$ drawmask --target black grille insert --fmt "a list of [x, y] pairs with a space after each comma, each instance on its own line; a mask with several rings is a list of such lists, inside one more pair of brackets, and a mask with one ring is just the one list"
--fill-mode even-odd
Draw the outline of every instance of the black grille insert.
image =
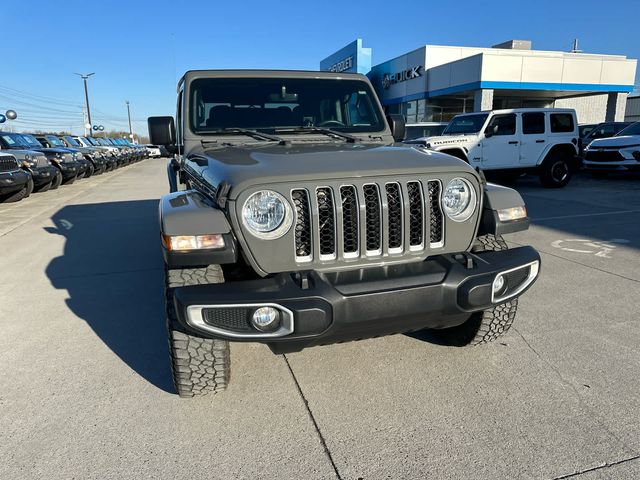
[[225, 307], [223, 308], [203, 308], [202, 313], [204, 322], [211, 326], [227, 330], [239, 332], [251, 332], [252, 328], [250, 324], [250, 316], [254, 310], [246, 307]]
[[0, 156], [0, 172], [2, 172], [13, 171], [18, 170], [19, 167], [17, 162], [14, 157], [6, 156]]
[[385, 186], [386, 190], [388, 209], [389, 233], [389, 249], [400, 249], [402, 246], [402, 235], [403, 223], [402, 219], [403, 213], [402, 202], [402, 198], [399, 184], [395, 183], [390, 183]]
[[296, 211], [295, 238], [295, 243], [296, 257], [303, 258], [311, 257], [312, 249], [311, 220], [308, 195], [307, 191], [302, 189], [292, 191], [292, 197]]
[[357, 254], [359, 246], [358, 207], [356, 188], [352, 186], [344, 186], [340, 188], [343, 214], [343, 248], [345, 254]]
[[411, 247], [420, 246], [423, 244], [423, 237], [424, 211], [422, 197], [421, 187], [419, 182], [408, 182], [407, 187], [409, 203], [409, 241]]
[[373, 184], [367, 184], [363, 186], [365, 206], [366, 224], [366, 250], [372, 252], [381, 250], [381, 206], [379, 193], [377, 185]]
[[443, 241], [443, 216], [440, 204], [440, 182], [436, 181], [429, 181], [428, 184], [429, 206], [430, 214], [430, 243], [439, 243]]
[[329, 256], [334, 256], [336, 251], [335, 236], [335, 217], [332, 193], [331, 189], [327, 187], [317, 188], [316, 194], [317, 196], [318, 210], [319, 232], [319, 249], [320, 255]]

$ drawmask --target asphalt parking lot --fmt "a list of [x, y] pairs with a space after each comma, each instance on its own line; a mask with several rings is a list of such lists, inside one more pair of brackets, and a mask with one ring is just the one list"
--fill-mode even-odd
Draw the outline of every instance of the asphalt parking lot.
[[640, 177], [613, 177], [602, 181], [579, 175], [565, 190], [545, 190], [534, 179], [518, 182], [533, 221], [531, 231], [510, 236], [512, 244], [532, 244], [542, 252], [542, 277], [522, 299], [514, 328], [500, 341], [485, 347], [459, 349], [430, 344], [427, 337], [402, 335], [312, 349], [285, 356], [274, 356], [264, 345], [232, 344], [233, 377], [229, 390], [224, 395], [183, 400], [172, 392], [163, 317], [162, 270], [157, 223], [157, 200], [166, 190], [163, 160], [147, 160], [127, 168], [8, 205], [0, 205], [0, 370], [0, 478], [330, 478], [353, 479], [404, 478], [562, 478], [597, 479], [640, 478], [640, 323]]

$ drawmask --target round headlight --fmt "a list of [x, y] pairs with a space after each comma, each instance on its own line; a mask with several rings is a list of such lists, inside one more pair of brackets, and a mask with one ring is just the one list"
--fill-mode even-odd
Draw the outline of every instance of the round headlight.
[[476, 204], [476, 194], [474, 189], [468, 181], [461, 178], [454, 178], [449, 182], [444, 190], [442, 200], [443, 208], [448, 217], [455, 221], [460, 222], [467, 220], [474, 213]]
[[291, 226], [293, 217], [290, 205], [284, 197], [278, 193], [270, 190], [262, 190], [251, 195], [245, 202], [242, 209], [242, 219], [244, 224], [251, 233], [259, 238], [272, 239], [279, 238], [287, 232]]

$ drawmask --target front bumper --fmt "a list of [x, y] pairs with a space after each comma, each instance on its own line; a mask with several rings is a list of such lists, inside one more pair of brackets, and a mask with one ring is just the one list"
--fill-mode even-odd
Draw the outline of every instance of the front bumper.
[[13, 193], [18, 191], [22, 189], [28, 182], [30, 177], [29, 173], [20, 169], [15, 171], [9, 172], [0, 172], [0, 195], [4, 195]]
[[36, 167], [31, 169], [30, 172], [31, 172], [35, 187], [38, 187], [46, 184], [52, 182], [56, 175], [57, 169], [52, 166], [45, 166], [41, 167]]
[[640, 170], [640, 160], [630, 159], [615, 161], [608, 161], [604, 162], [592, 161], [584, 159], [583, 162], [583, 166], [586, 170], [599, 171], [635, 171]]
[[[332, 273], [305, 272], [296, 274], [280, 274], [265, 279], [209, 285], [198, 285], [176, 288], [174, 298], [178, 319], [187, 330], [198, 336], [267, 343], [276, 354], [297, 351], [308, 347], [431, 328], [453, 327], [466, 321], [473, 312], [484, 310], [519, 296], [538, 278], [540, 255], [531, 247], [519, 247], [512, 250], [474, 254], [441, 255], [421, 262]], [[252, 327], [249, 320], [254, 311], [261, 306], [274, 306], [281, 312], [281, 327], [270, 333], [260, 332]], [[502, 272], [507, 278], [507, 290], [496, 298], [493, 293], [493, 283]]]

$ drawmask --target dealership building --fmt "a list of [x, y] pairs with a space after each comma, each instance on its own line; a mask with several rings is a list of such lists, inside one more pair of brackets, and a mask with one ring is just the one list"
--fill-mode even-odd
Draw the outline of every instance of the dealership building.
[[637, 60], [621, 55], [608, 55], [571, 52], [533, 50], [531, 41], [513, 40], [488, 48], [426, 45], [372, 67], [372, 49], [363, 47], [363, 41], [358, 39], [321, 61], [319, 70], [326, 71], [364, 73], [371, 79], [387, 113], [402, 113], [408, 122], [449, 121], [455, 114], [484, 110], [527, 107], [559, 107], [576, 109], [580, 124], [624, 119], [628, 93], [633, 92]]

